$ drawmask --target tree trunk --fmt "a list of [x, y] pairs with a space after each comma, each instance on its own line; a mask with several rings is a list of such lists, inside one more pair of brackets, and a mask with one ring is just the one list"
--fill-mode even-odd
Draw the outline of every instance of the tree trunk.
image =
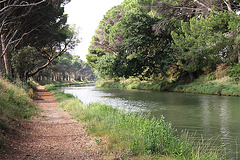
[[[10, 73], [10, 68], [9, 70], [10, 66], [9, 59], [8, 58], [9, 56], [7, 50], [3, 56], [3, 59], [5, 71], [5, 72], [8, 76]], [[1, 34], [1, 50], [2, 52], [0, 53], [4, 53], [3, 52], [6, 48], [5, 42], [5, 38], [3, 34]]]
[[238, 51], [238, 63], [240, 63], [240, 51]]
[[196, 78], [192, 72], [188, 72], [190, 77], [190, 81], [193, 82]]

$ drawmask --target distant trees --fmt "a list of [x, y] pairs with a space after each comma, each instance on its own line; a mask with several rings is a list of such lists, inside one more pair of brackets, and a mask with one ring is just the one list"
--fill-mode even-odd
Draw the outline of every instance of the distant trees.
[[95, 76], [91, 69], [89, 65], [80, 59], [80, 56], [76, 55], [72, 55], [69, 53], [65, 53], [50, 64], [48, 68], [37, 73], [34, 77], [37, 80], [42, 81], [40, 80], [57, 81], [91, 81], [95, 80]]

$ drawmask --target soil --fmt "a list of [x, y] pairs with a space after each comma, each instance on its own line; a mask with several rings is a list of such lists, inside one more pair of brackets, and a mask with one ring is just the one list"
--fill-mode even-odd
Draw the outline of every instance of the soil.
[[33, 118], [30, 122], [23, 122], [17, 123], [17, 127], [8, 131], [7, 141], [12, 142], [6, 146], [3, 152], [0, 153], [0, 159], [12, 160], [30, 160], [34, 159], [38, 160], [47, 159], [52, 160], [57, 159], [55, 160], [90, 159], [105, 159], [101, 153], [99, 147], [96, 142], [95, 138], [88, 135], [84, 127], [84, 125], [76, 121], [66, 112], [57, 108], [60, 103], [56, 102], [52, 94], [46, 90], [45, 91], [43, 86], [39, 86], [37, 93], [41, 98], [41, 100], [35, 100], [35, 102], [42, 110], [41, 115]]

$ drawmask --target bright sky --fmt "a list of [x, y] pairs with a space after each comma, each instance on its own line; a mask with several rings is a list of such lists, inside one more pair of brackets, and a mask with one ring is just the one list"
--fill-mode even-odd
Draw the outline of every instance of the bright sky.
[[73, 54], [81, 55], [80, 56], [82, 60], [86, 61], [86, 55], [88, 52], [88, 48], [89, 46], [96, 29], [97, 29], [99, 23], [107, 11], [113, 7], [120, 4], [124, 1], [122, 0], [71, 0], [71, 2], [65, 6], [65, 13], [68, 14], [68, 24], [76, 24], [77, 27], [80, 27], [80, 31], [79, 36], [82, 40], [80, 44], [76, 47], [74, 51], [72, 51], [72, 55]]

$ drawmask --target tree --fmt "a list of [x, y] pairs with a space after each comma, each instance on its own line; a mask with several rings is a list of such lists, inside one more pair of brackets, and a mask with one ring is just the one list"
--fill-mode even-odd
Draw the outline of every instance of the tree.
[[74, 80], [77, 80], [75, 81], [80, 80], [81, 80], [81, 73], [80, 72], [83, 66], [83, 62], [80, 58], [80, 56], [74, 55], [73, 58], [71, 68], [71, 70], [74, 75]]
[[[32, 76], [41, 70], [45, 68], [56, 58], [64, 53], [68, 49], [73, 48], [77, 41], [75, 32], [67, 25], [65, 25], [67, 17], [63, 14], [65, 9], [61, 6], [70, 1], [68, 0], [62, 0], [58, 1], [53, 1], [49, 2], [43, 1], [37, 5], [30, 5], [30, 10], [23, 7], [24, 5], [29, 6], [30, 2], [31, 4], [35, 4], [31, 1], [29, 2], [25, 1], [9, 1], [8, 5], [10, 6], [9, 9], [14, 8], [14, 10], [10, 12], [4, 12], [6, 17], [3, 21], [5, 22], [3, 26], [1, 31], [5, 31], [1, 33], [2, 37], [3, 44], [8, 41], [8, 44], [12, 45], [13, 50], [22, 48], [25, 46], [31, 46], [37, 49], [39, 54], [41, 54], [42, 58], [46, 59], [46, 63], [44, 65], [40, 66], [29, 72], [25, 75], [28, 77]], [[2, 52], [2, 55], [11, 57], [10, 53], [6, 54]], [[20, 3], [19, 5], [11, 5], [11, 3], [15, 4]]]
[[96, 68], [99, 74], [99, 76], [105, 79], [105, 78], [107, 79], [115, 77], [115, 73], [114, 69], [115, 63], [115, 56], [113, 55], [107, 54], [103, 56], [97, 61]]
[[[27, 1], [13, 0], [10, 0], [6, 1], [1, 1], [0, 4], [0, 22], [1, 26], [0, 29], [1, 41], [0, 59], [2, 59], [3, 57], [4, 66], [6, 74], [10, 73], [9, 69], [10, 65], [9, 59], [11, 56], [9, 55], [8, 48], [11, 44], [19, 42], [24, 35], [25, 34], [27, 34], [27, 32], [21, 35], [19, 33], [19, 25], [20, 27], [19, 19], [21, 19], [29, 14], [34, 6], [37, 6], [45, 2], [46, 0]], [[31, 28], [28, 32], [32, 29], [34, 28]], [[0, 65], [2, 65], [1, 62]], [[21, 36], [16, 36], [19, 35]]]
[[32, 71], [35, 67], [36, 65], [38, 66], [43, 64], [41, 63], [44, 63], [39, 55], [38, 51], [35, 48], [28, 46], [21, 49], [16, 51], [16, 52], [12, 54], [12, 59], [11, 61], [14, 69], [15, 69], [19, 76], [19, 78], [23, 80], [23, 79], [27, 77], [26, 75], [27, 73]]
[[182, 21], [181, 25], [181, 29], [178, 31], [173, 31], [172, 36], [174, 40], [175, 48], [177, 52], [177, 58], [182, 65], [184, 71], [191, 73], [202, 70], [208, 67], [215, 68], [217, 64], [235, 61], [234, 55], [238, 54], [231, 51], [233, 43], [230, 43], [228, 34], [230, 34], [229, 25], [232, 15], [226, 12], [220, 12], [216, 13], [212, 12], [208, 17], [198, 19], [200, 20], [194, 18], [190, 19], [190, 22], [184, 22]]
[[[103, 50], [103, 51], [108, 53], [112, 53], [116, 54], [117, 52], [117, 44], [111, 43], [111, 41], [109, 35], [111, 28], [115, 26], [120, 20], [124, 15], [123, 11], [122, 10], [122, 6], [120, 5], [112, 8], [105, 14], [103, 19], [100, 22], [98, 27], [95, 32], [96, 34], [92, 37], [92, 41], [90, 47], [89, 46], [89, 51], [97, 49], [98, 50]], [[122, 39], [122, 38], [120, 35], [119, 37], [115, 37], [116, 39], [114, 40], [118, 42], [118, 44], [121, 43]]]
[[[119, 56], [126, 59], [127, 68], [126, 75], [131, 76], [136, 76], [140, 75], [144, 76], [148, 76], [161, 73], [163, 74], [166, 72], [166, 68], [169, 67], [168, 64], [172, 59], [170, 61], [170, 47], [169, 43], [171, 42], [171, 37], [166, 30], [162, 30], [161, 34], [156, 35], [152, 29], [153, 25], [157, 23], [159, 20], [158, 18], [154, 18], [144, 13], [130, 13], [120, 20], [119, 31], [124, 34], [124, 38], [123, 42], [119, 47]], [[169, 62], [165, 62], [168, 58]]]

